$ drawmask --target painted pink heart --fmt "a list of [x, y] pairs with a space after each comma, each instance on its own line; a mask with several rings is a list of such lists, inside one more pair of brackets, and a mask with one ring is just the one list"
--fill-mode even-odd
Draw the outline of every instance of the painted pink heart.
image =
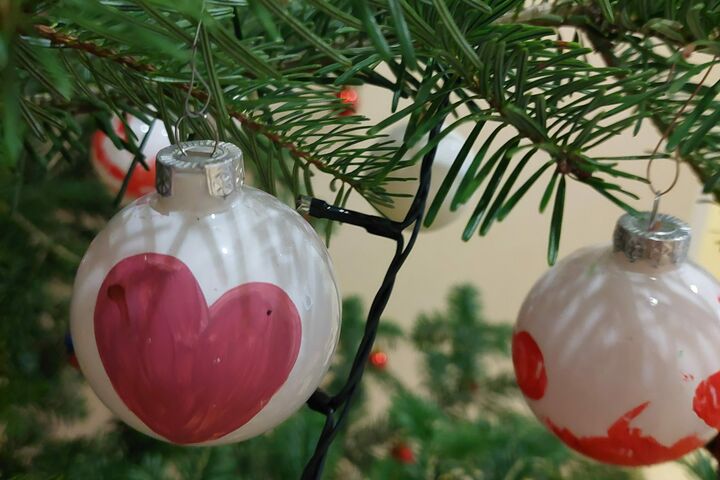
[[153, 253], [147, 253], [126, 258], [112, 268], [100, 287], [94, 314], [95, 336], [100, 357], [114, 389], [130, 410], [152, 430], [172, 442], [180, 444], [198, 443], [220, 438], [244, 425], [262, 409], [285, 382], [298, 356], [302, 328], [299, 313], [289, 296], [275, 284], [257, 282], [247, 283], [228, 290], [209, 308], [194, 275], [184, 263], [172, 256]]

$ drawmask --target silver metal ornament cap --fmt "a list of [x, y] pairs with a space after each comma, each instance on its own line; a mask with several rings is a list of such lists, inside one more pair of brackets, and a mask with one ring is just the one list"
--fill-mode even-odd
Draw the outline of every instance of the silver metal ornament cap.
[[236, 191], [242, 186], [244, 177], [243, 152], [234, 144], [212, 140], [196, 140], [168, 146], [159, 151], [156, 157], [156, 191], [164, 196], [172, 196], [173, 184], [173, 175], [178, 174], [204, 174], [207, 182], [207, 188], [209, 196], [224, 198]]
[[620, 217], [616, 225], [613, 244], [615, 252], [623, 252], [630, 262], [647, 261], [656, 267], [681, 263], [685, 261], [687, 257], [691, 239], [691, 229], [689, 225], [677, 218], [666, 214], [657, 214], [652, 226], [650, 224], [651, 212], [644, 212], [636, 216], [626, 214]]

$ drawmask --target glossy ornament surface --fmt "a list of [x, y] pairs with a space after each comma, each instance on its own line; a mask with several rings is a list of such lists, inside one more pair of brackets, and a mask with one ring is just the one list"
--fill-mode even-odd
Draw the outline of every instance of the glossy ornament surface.
[[[426, 144], [427, 137], [410, 147], [403, 158], [407, 160], [416, 158], [417, 162], [408, 167], [392, 172], [392, 178], [405, 180], [392, 180], [385, 184], [386, 191], [391, 194], [405, 196], [392, 196], [392, 206], [375, 204], [375, 208], [391, 220], [400, 221], [404, 219], [411, 205], [419, 184], [419, 178], [422, 158], [417, 158], [419, 153]], [[457, 156], [465, 143], [465, 138], [452, 131], [439, 142], [432, 168], [430, 189], [426, 209], [430, 206]], [[460, 216], [460, 212], [467, 204], [461, 206], [455, 211], [450, 211], [450, 203], [468, 167], [467, 160], [461, 168], [433, 222], [429, 227], [423, 227], [424, 230], [434, 230], [444, 227]], [[394, 145], [398, 146], [402, 144], [406, 126], [402, 125], [391, 130], [388, 134], [388, 140], [392, 140]], [[473, 159], [477, 152], [472, 148], [467, 158]]]
[[186, 149], [203, 153], [189, 162], [181, 155], [158, 155], [159, 193], [149, 194], [133, 202], [116, 215], [90, 245], [76, 276], [71, 309], [71, 328], [75, 352], [84, 375], [101, 400], [127, 424], [147, 434], [173, 443], [212, 445], [244, 440], [273, 428], [302, 406], [319, 384], [329, 366], [339, 333], [340, 301], [329, 254], [311, 226], [294, 211], [267, 193], [242, 185], [239, 149], [229, 144], [220, 144], [219, 151], [210, 156], [212, 142], [187, 142]]
[[522, 306], [512, 340], [513, 360], [517, 381], [531, 409], [540, 420], [568, 446], [598, 461], [625, 466], [648, 465], [676, 459], [703, 445], [717, 434], [720, 420], [720, 284], [708, 272], [679, 255], [675, 264], [671, 260], [672, 244], [662, 240], [643, 250], [643, 245], [616, 236], [616, 242], [631, 247], [626, 253], [622, 248], [600, 247], [582, 249], [558, 263], [535, 284]]
[[[142, 151], [145, 156], [145, 160], [150, 169], [146, 170], [140, 165], [136, 165], [127, 187], [125, 198], [131, 200], [155, 191], [155, 163], [157, 154], [161, 149], [171, 145], [164, 125], [158, 120], [153, 121], [151, 125], [146, 124], [135, 116], [128, 114], [125, 120], [133, 132], [138, 146], [146, 134], [150, 135]], [[105, 133], [99, 130], [92, 135], [91, 154], [91, 163], [98, 176], [114, 195], [119, 192], [124, 178], [133, 161], [134, 156], [130, 151], [119, 149]], [[111, 121], [116, 135], [124, 140], [128, 140], [128, 135], [124, 124], [115, 116]]]

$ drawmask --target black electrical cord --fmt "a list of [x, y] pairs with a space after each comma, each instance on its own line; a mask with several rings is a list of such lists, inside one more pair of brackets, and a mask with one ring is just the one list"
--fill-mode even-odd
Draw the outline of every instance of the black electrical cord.
[[[436, 146], [423, 157], [419, 177], [419, 186], [411, 206], [404, 220], [399, 222], [330, 205], [323, 201], [309, 197], [302, 197], [298, 203], [298, 210], [317, 218], [329, 219], [362, 227], [372, 234], [391, 239], [396, 242], [396, 251], [370, 307], [362, 339], [359, 345], [347, 380], [339, 392], [331, 396], [319, 388], [307, 402], [309, 408], [325, 415], [326, 419], [314, 452], [304, 469], [300, 480], [319, 480], [322, 474], [327, 454], [332, 443], [345, 420], [361, 380], [376, 337], [380, 318], [389, 300], [398, 273], [413, 247], [421, 227], [430, 187], [432, 165], [437, 150]], [[440, 132], [444, 118], [431, 130], [428, 141], [432, 141]], [[406, 244], [402, 233], [410, 225], [414, 226]], [[447, 97], [440, 108], [444, 108], [448, 102]]]

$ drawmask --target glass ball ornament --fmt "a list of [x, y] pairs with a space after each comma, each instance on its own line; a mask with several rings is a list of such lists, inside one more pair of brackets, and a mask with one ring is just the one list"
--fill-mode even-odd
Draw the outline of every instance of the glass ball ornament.
[[[385, 184], [386, 191], [392, 195], [392, 205], [374, 204], [375, 208], [388, 218], [395, 221], [403, 221], [409, 210], [418, 187], [422, 158], [418, 157], [421, 149], [427, 144], [428, 136], [424, 136], [423, 140], [409, 147], [403, 158], [404, 161], [414, 160], [413, 165], [393, 171], [390, 177], [403, 180], [391, 180]], [[449, 132], [438, 144], [436, 154], [432, 166], [430, 188], [425, 209], [429, 208], [465, 142], [465, 138], [454, 132]], [[460, 212], [467, 204], [461, 205], [455, 210], [450, 210], [450, 204], [468, 167], [468, 162], [464, 162], [459, 171], [431, 225], [422, 229], [427, 230], [435, 230], [446, 226], [460, 216]], [[400, 125], [390, 130], [388, 137], [392, 144], [399, 147], [403, 142], [406, 126]], [[475, 150], [471, 148], [467, 158], [474, 158], [476, 154]]]
[[[133, 115], [128, 114], [125, 121], [134, 134], [135, 141], [139, 145], [145, 135], [150, 135], [142, 150], [149, 170], [145, 170], [140, 164], [136, 166], [129, 181], [124, 198], [129, 201], [155, 191], [155, 165], [157, 152], [171, 144], [164, 125], [161, 121], [155, 120], [149, 125]], [[107, 187], [113, 195], [118, 193], [134, 158], [134, 154], [127, 150], [118, 148], [103, 131], [97, 130], [93, 135], [91, 141], [91, 163], [99, 178]], [[128, 141], [128, 134], [124, 123], [115, 115], [111, 121], [115, 135], [124, 140]]]
[[615, 231], [613, 247], [585, 248], [564, 259], [546, 273], [532, 288], [521, 308], [512, 339], [512, 355], [517, 382], [530, 408], [542, 423], [571, 448], [600, 462], [625, 466], [644, 466], [676, 459], [702, 446], [717, 434], [720, 419], [720, 283], [707, 272], [686, 258], [690, 240], [690, 227], [674, 217], [661, 214], [649, 229], [649, 214], [636, 217], [626, 215], [620, 218]]
[[157, 193], [147, 194], [121, 210], [94, 239], [77, 270], [71, 306], [71, 332], [77, 360], [87, 381], [105, 405], [130, 426], [153, 437], [177, 444], [208, 445], [235, 442], [256, 436], [278, 425], [302, 406], [319, 384], [329, 366], [338, 340], [341, 304], [328, 251], [313, 229], [300, 215], [269, 194], [242, 184], [242, 152], [233, 144], [196, 141], [168, 147], [158, 152]]

